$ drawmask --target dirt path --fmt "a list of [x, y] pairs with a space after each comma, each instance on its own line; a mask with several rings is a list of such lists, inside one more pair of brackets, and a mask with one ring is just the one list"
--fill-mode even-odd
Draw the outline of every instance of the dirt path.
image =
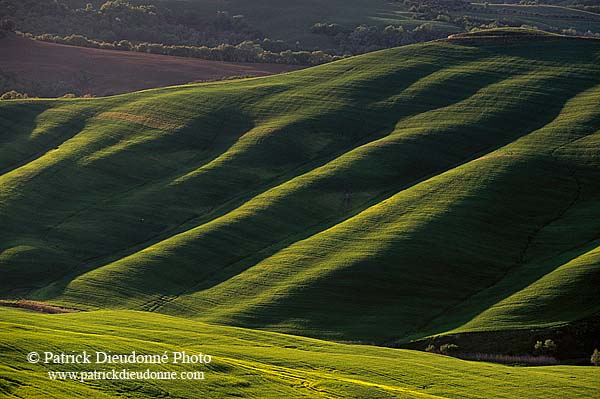
[[65, 313], [70, 313], [79, 312], [80, 310], [65, 308], [60, 307], [51, 305], [41, 302], [26, 300], [0, 300], [0, 306], [8, 307], [12, 307], [30, 310], [42, 313], [52, 314]]

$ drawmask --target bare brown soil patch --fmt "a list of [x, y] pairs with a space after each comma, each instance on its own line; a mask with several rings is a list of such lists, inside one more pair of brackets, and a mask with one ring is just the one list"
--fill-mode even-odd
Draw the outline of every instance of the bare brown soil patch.
[[[0, 39], [0, 74], [20, 82], [48, 87], [63, 81], [66, 87], [72, 86], [82, 94], [88, 93], [97, 96], [117, 94], [151, 88], [182, 84], [204, 80], [217, 80], [234, 76], [263, 76], [300, 69], [302, 66], [293, 65], [238, 63], [224, 62], [132, 52], [95, 49], [69, 46], [32, 40], [12, 35]], [[0, 89], [7, 91], [19, 87], [5, 87]]]

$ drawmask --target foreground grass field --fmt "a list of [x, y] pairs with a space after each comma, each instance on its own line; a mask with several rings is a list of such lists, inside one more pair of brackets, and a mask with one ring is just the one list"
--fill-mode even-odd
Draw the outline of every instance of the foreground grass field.
[[167, 313], [222, 324], [261, 328], [322, 338], [377, 343], [402, 342], [450, 331], [489, 331], [561, 325], [598, 314], [600, 175], [600, 42], [542, 35], [516, 30], [382, 51], [284, 75], [225, 83], [183, 86], [91, 100], [35, 100], [0, 103], [0, 226], [0, 295], [5, 298], [24, 297], [79, 309], [122, 308]]
[[[0, 309], [0, 360], [0, 396], [20, 398], [102, 398], [119, 397], [222, 398], [226, 397], [257, 398], [412, 398], [432, 399], [453, 398], [593, 398], [600, 388], [600, 368], [555, 366], [551, 367], [524, 368], [469, 362], [443, 356], [412, 351], [330, 343], [324, 341], [230, 327], [221, 327], [174, 317], [129, 311], [109, 311], [56, 315], [43, 315], [20, 310]], [[135, 365], [59, 365], [27, 363], [26, 356], [31, 351], [78, 352], [111, 351], [115, 354], [139, 353], [150, 354], [178, 351], [209, 354], [213, 361], [207, 365]], [[48, 371], [66, 371], [103, 370], [114, 368], [119, 369], [142, 370], [205, 371], [205, 379], [200, 381], [115, 381], [99, 380], [82, 382], [49, 380]]]

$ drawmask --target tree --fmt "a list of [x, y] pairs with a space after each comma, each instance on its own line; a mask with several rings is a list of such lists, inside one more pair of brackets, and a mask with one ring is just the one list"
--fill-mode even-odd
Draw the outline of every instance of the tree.
[[557, 346], [553, 340], [549, 339], [548, 339], [544, 341], [544, 346], [546, 350], [549, 354], [555, 354], [557, 350]]
[[597, 349], [595, 349], [590, 359], [591, 363], [596, 366], [600, 366], [600, 351]]
[[450, 343], [449, 344], [445, 344], [440, 346], [440, 352], [445, 355], [451, 355], [457, 352], [459, 348], [458, 345], [457, 345]]
[[84, 47], [89, 47], [90, 43], [89, 39], [87, 37], [80, 35], [70, 35], [66, 37], [65, 38], [65, 42], [70, 45]]
[[14, 90], [5, 93], [0, 96], [0, 100], [6, 100], [25, 99], [29, 97], [26, 93], [20, 93]]
[[14, 20], [13, 20], [9, 18], [4, 18], [0, 20], [0, 30], [11, 32], [14, 32], [16, 28], [16, 24], [15, 24]]
[[104, 12], [114, 10], [118, 11], [121, 10], [125, 9], [129, 7], [129, 3], [121, 1], [122, 0], [116, 0], [112, 1], [108, 1], [102, 4], [100, 8], [100, 11]]
[[544, 340], [546, 341], [537, 341], [534, 346], [534, 352], [538, 353], [539, 354], [551, 355], [555, 355], [558, 349], [556, 344], [553, 340], [549, 339]]
[[337, 24], [333, 23], [330, 24], [321, 22], [316, 22], [311, 28], [311, 33], [317, 34], [321, 34], [329, 36], [335, 36], [344, 31], [341, 26]]
[[534, 345], [534, 352], [538, 353], [543, 351], [543, 342], [541, 341], [536, 341], [536, 343]]
[[118, 44], [118, 48], [126, 51], [130, 51], [132, 48], [133, 47], [131, 42], [127, 40], [120, 40]]

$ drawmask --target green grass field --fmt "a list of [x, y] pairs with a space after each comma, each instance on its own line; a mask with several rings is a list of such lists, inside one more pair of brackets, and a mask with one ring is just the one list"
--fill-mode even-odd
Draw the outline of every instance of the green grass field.
[[600, 32], [600, 15], [593, 13], [565, 7], [546, 5], [527, 5], [505, 4], [488, 4], [487, 6], [477, 3], [471, 3], [472, 10], [451, 13], [456, 16], [460, 16], [464, 15], [489, 21], [500, 20], [507, 20], [512, 22], [535, 27], [539, 29], [575, 29], [580, 32]]
[[[421, 337], [471, 325], [497, 329], [564, 323], [596, 313], [600, 305], [596, 296], [598, 228], [598, 141], [599, 42], [548, 37], [504, 46], [470, 46], [441, 42], [384, 51], [277, 77], [171, 88], [93, 100], [38, 100], [2, 103], [0, 113], [4, 136], [0, 191], [2, 219], [2, 296], [33, 298], [77, 308], [123, 308], [157, 311], [217, 322], [335, 339], [373, 342]], [[567, 306], [567, 312], [555, 312], [552, 304], [572, 295], [569, 289], [580, 293], [576, 300], [589, 306]], [[518, 299], [543, 289], [546, 295], [536, 304]], [[539, 306], [546, 306], [550, 315], [539, 314]], [[582, 273], [573, 264], [587, 265]]]
[[[42, 315], [20, 310], [0, 309], [1, 331], [0, 396], [26, 398], [71, 397], [105, 398], [115, 397], [144, 398], [154, 397], [191, 398], [207, 397], [214, 398], [236, 397], [245, 398], [410, 398], [431, 399], [454, 398], [562, 398], [567, 391], [570, 398], [592, 398], [600, 388], [600, 368], [565, 366], [526, 368], [469, 362], [444, 356], [412, 351], [340, 344], [279, 334], [212, 325], [168, 316], [126, 311], [107, 311], [61, 315]], [[25, 356], [32, 351], [102, 351], [123, 354], [134, 352], [147, 354], [181, 351], [212, 355], [212, 362], [206, 365], [177, 364], [159, 365], [63, 365], [26, 363]], [[142, 370], [205, 371], [205, 379], [201, 381], [89, 381], [83, 382], [49, 380], [48, 371], [72, 371], [109, 370], [113, 367], [119, 369]]]
[[[409, 397], [559, 397], [565, 388], [571, 397], [587, 397], [598, 388], [597, 372], [588, 368], [515, 369], [398, 350], [336, 344], [268, 333], [263, 330], [330, 340], [380, 344], [403, 343], [437, 334], [540, 328], [563, 325], [599, 315], [600, 248], [600, 41], [501, 30], [485, 36], [434, 42], [381, 51], [279, 76], [151, 90], [106, 98], [0, 101], [0, 298], [26, 298], [93, 312], [54, 316], [2, 309], [4, 356], [13, 363], [33, 348], [73, 341], [73, 346], [142, 347], [156, 341], [157, 347], [201, 347], [225, 358], [218, 378], [199, 386], [159, 385], [173, 397], [234, 389], [247, 397], [319, 395], [337, 397]], [[72, 383], [49, 384], [39, 368], [26, 373], [5, 366], [4, 391], [27, 397], [42, 397], [41, 390], [62, 390], [65, 397], [83, 385]], [[113, 395], [124, 387], [102, 384], [84, 387]], [[272, 352], [254, 348], [253, 342], [280, 347]], [[283, 341], [311, 350], [285, 351]], [[225, 346], [233, 338], [243, 340], [236, 349]]]

